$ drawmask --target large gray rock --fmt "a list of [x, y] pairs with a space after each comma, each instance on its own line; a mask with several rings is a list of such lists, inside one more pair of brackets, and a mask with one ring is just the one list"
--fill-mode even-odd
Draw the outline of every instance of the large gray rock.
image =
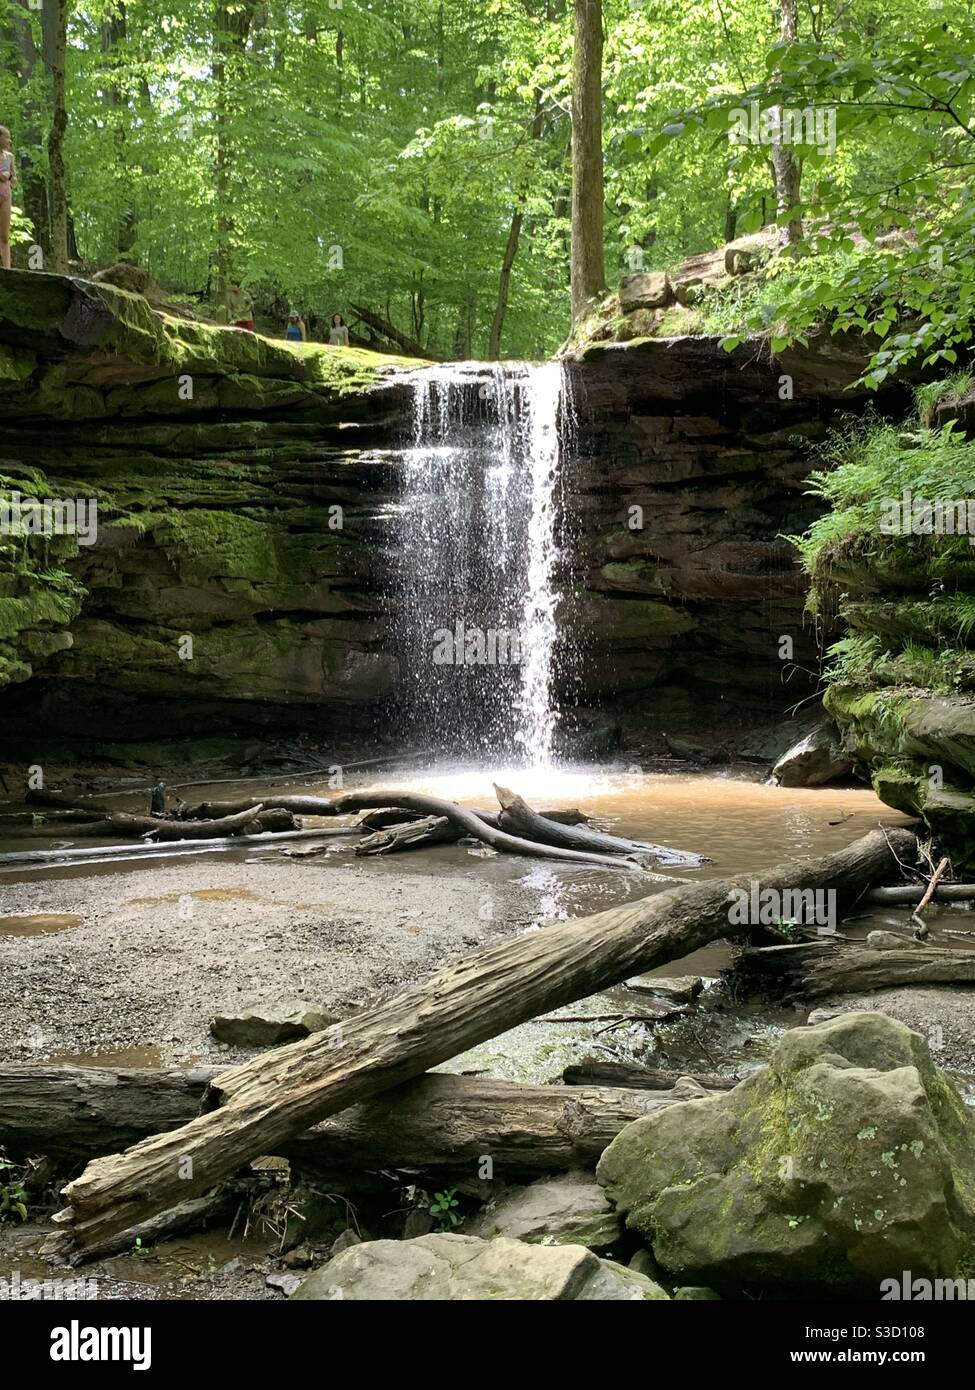
[[505, 1193], [465, 1225], [465, 1233], [487, 1239], [504, 1236], [533, 1243], [586, 1246], [594, 1250], [606, 1250], [615, 1244], [622, 1234], [622, 1222], [610, 1205], [603, 1190], [591, 1174], [576, 1172], [549, 1179], [543, 1179]]
[[641, 309], [649, 309], [663, 307], [671, 303], [673, 299], [673, 291], [666, 272], [640, 272], [623, 277], [620, 283], [619, 290], [620, 305], [625, 314]]
[[682, 1284], [703, 1284], [722, 1292], [748, 1289], [878, 1293], [880, 1280], [907, 1270], [926, 1277], [956, 1276], [975, 1249], [975, 1117], [934, 1065], [924, 1038], [881, 1014], [863, 1012], [786, 1033], [767, 1067], [722, 1096], [678, 1105], [628, 1125], [603, 1154], [596, 1174], [630, 1227], [648, 1240], [658, 1265]]
[[538, 1246], [502, 1237], [490, 1241], [454, 1234], [433, 1234], [406, 1241], [375, 1240], [345, 1251], [306, 1279], [292, 1297], [298, 1300], [346, 1299], [360, 1301], [576, 1300], [585, 1301], [667, 1300], [667, 1293], [646, 1276], [601, 1259], [582, 1246]]
[[772, 770], [772, 780], [778, 785], [788, 787], [819, 786], [849, 775], [853, 768], [853, 762], [842, 750], [837, 729], [830, 721], [824, 721], [790, 748], [778, 759]]
[[306, 1037], [315, 1032], [322, 1031], [340, 1020], [340, 1016], [309, 1001], [296, 998], [285, 998], [272, 1001], [243, 1004], [235, 1014], [218, 1015], [211, 1021], [210, 1031], [217, 1040], [236, 1046], [249, 1047], [272, 1046], [281, 1043]]

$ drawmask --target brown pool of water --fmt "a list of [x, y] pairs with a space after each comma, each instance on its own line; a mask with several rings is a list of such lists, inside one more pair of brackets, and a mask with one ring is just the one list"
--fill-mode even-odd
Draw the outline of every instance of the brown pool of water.
[[85, 919], [80, 914], [62, 913], [37, 913], [39, 914], [0, 916], [0, 936], [29, 937], [46, 935], [66, 931], [81, 925]]

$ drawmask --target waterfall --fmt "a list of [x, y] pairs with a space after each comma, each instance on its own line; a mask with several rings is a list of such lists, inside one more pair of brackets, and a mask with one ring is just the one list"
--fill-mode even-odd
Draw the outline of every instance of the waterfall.
[[555, 755], [557, 682], [560, 641], [557, 618], [562, 572], [560, 462], [572, 425], [572, 411], [561, 363], [533, 365], [455, 364], [418, 371], [409, 377], [414, 403], [412, 446], [404, 451], [398, 523], [394, 633], [401, 674], [401, 720], [405, 733], [446, 752], [505, 758], [536, 766], [549, 764]]

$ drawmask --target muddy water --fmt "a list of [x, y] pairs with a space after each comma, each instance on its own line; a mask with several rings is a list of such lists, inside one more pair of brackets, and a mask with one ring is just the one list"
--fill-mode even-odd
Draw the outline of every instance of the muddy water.
[[40, 936], [62, 932], [81, 925], [84, 919], [81, 914], [61, 913], [39, 913], [35, 914], [4, 916], [0, 918], [0, 936]]

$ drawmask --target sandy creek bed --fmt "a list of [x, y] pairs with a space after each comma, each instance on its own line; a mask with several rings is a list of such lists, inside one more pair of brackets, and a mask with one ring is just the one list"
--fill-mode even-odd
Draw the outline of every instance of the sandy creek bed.
[[[250, 999], [298, 996], [346, 1012], [425, 977], [442, 964], [494, 940], [663, 889], [619, 871], [504, 858], [456, 846], [382, 859], [355, 859], [347, 841], [332, 841], [323, 857], [289, 858], [257, 841], [214, 852], [0, 872], [0, 956], [0, 1060], [58, 1060], [124, 1066], [244, 1060], [209, 1035], [209, 1019]], [[642, 776], [581, 772], [542, 786], [510, 773], [508, 781], [537, 805], [577, 805], [622, 833], [705, 853], [713, 860], [694, 875], [756, 871], [794, 856], [835, 850], [877, 824], [902, 821], [865, 790], [786, 791], [735, 778]], [[637, 1057], [657, 1065], [742, 1075], [759, 1063], [780, 1028], [804, 1022], [804, 1011], [729, 1007], [712, 989], [690, 1019], [650, 1031], [640, 1025], [526, 1024], [453, 1060], [446, 1067], [547, 1082], [584, 1054]], [[167, 1297], [282, 1297], [264, 1278], [278, 1269], [274, 1236], [265, 1231], [244, 1245], [213, 1232], [104, 1264], [100, 1296], [132, 1296], [128, 1281]], [[972, 990], [952, 990], [945, 1025], [945, 1064], [974, 1074]], [[490, 776], [443, 771], [414, 780], [412, 785], [476, 805], [492, 805]], [[39, 1277], [25, 1243], [37, 1233], [0, 1224], [0, 1274], [15, 1267]], [[716, 976], [729, 959], [726, 947], [716, 945], [658, 973]], [[574, 1014], [639, 1011], [638, 996], [615, 991], [560, 1012]], [[929, 1011], [923, 991], [900, 991], [900, 1015], [922, 1028]], [[904, 914], [882, 910], [851, 924], [857, 932], [905, 921]], [[952, 925], [971, 926], [955, 912]]]

